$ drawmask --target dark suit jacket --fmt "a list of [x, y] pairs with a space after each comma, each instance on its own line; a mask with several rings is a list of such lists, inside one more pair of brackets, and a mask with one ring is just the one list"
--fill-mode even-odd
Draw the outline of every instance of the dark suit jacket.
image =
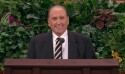
[[[89, 59], [96, 58], [94, 50], [91, 42], [90, 39], [75, 32], [69, 32], [68, 30], [68, 59]], [[50, 33], [46, 33], [40, 34], [32, 38], [29, 45], [28, 54], [28, 58], [39, 59], [52, 59], [54, 58], [53, 49], [53, 43], [52, 32], [48, 32]]]

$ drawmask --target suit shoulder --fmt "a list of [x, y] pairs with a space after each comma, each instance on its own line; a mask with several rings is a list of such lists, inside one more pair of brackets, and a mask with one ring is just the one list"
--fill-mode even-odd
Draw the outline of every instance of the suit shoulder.
[[49, 32], [45, 33], [39, 34], [31, 38], [36, 40], [39, 39], [37, 40], [42, 39], [46, 39], [50, 34], [51, 36], [51, 32]]
[[85, 35], [81, 34], [77, 32], [71, 32], [71, 34], [74, 34], [72, 35], [79, 39], [88, 39], [90, 38]]

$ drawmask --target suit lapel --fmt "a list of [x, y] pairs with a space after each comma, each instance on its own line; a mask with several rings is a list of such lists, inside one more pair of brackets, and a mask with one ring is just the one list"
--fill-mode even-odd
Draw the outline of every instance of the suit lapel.
[[78, 58], [78, 50], [77, 41], [74, 34], [72, 32], [68, 32], [68, 58], [70, 59], [74, 59]]
[[49, 32], [46, 38], [46, 40], [45, 44], [46, 42], [45, 46], [46, 44], [45, 49], [47, 53], [45, 54], [48, 59], [53, 59], [54, 58], [53, 51], [53, 42], [52, 38], [53, 40], [52, 36], [52, 32]]
[[[73, 33], [68, 31], [68, 59], [76, 59], [77, 57], [77, 60], [79, 55], [78, 52], [78, 46], [77, 39]], [[46, 55], [46, 58], [51, 59], [55, 58], [54, 57], [53, 50], [53, 42], [52, 38], [53, 40], [52, 36], [52, 32], [49, 32], [46, 38], [46, 40], [45, 44], [46, 42], [45, 46], [46, 44], [45, 48], [46, 50], [44, 51], [48, 52], [44, 55]]]

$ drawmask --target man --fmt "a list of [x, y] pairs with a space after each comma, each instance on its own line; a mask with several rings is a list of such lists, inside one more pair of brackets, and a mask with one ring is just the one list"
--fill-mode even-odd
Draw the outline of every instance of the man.
[[56, 53], [56, 51], [55, 50], [57, 45], [56, 44], [56, 40], [59, 36], [59, 38], [63, 38], [63, 42], [60, 44], [62, 44], [59, 49], [61, 48], [61, 52], [60, 52], [62, 57], [59, 59], [91, 59], [96, 58], [93, 47], [92, 48], [92, 44], [90, 40], [90, 39], [75, 32], [71, 32], [67, 30], [67, 29], [69, 22], [69, 17], [67, 11], [63, 6], [57, 5], [52, 7], [51, 7], [48, 14], [48, 25], [52, 31], [53, 32], [51, 32], [40, 34], [32, 38], [29, 45], [28, 56], [28, 58], [45, 59], [56, 59], [54, 58]]

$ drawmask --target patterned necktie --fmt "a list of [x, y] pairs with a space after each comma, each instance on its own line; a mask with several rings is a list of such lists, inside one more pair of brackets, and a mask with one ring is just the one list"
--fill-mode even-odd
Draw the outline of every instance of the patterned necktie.
[[59, 37], [58, 39], [57, 37], [56, 41], [55, 54], [54, 60], [55, 59], [62, 59], [62, 44]]

